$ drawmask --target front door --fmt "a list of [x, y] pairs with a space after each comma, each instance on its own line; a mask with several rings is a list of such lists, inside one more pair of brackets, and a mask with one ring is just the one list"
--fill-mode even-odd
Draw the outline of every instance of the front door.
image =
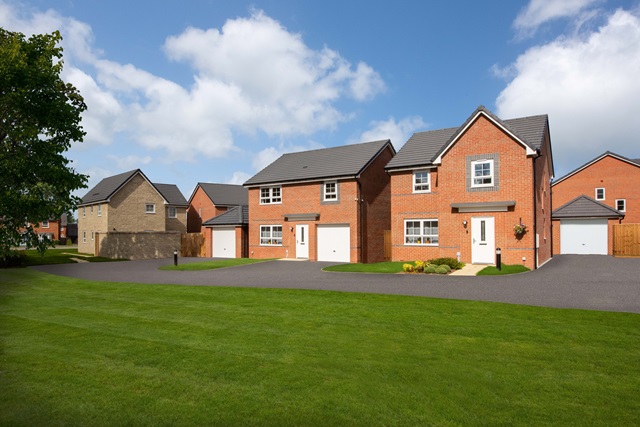
[[472, 263], [485, 264], [493, 264], [495, 256], [495, 236], [494, 217], [478, 217], [471, 219], [472, 249]]
[[309, 258], [308, 232], [308, 225], [296, 225], [296, 258]]

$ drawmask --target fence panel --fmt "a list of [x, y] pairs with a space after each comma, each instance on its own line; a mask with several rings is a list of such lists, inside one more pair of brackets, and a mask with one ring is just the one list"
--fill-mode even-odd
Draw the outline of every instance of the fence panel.
[[203, 233], [186, 233], [181, 235], [181, 257], [206, 257], [205, 239]]
[[384, 260], [386, 261], [390, 261], [391, 259], [391, 230], [385, 230], [384, 233]]
[[615, 224], [613, 227], [613, 255], [623, 257], [640, 257], [640, 224]]

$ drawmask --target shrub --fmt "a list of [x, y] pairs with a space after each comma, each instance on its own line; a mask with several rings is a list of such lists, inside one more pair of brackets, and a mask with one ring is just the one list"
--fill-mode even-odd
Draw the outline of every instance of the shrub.
[[452, 269], [461, 269], [464, 265], [464, 263], [460, 262], [458, 262], [456, 258], [446, 257], [444, 258], [438, 258], [427, 261], [428, 263], [438, 265], [447, 265]]
[[404, 264], [403, 265], [403, 271], [406, 272], [414, 272], [414, 266], [411, 264], [406, 263]]
[[444, 265], [440, 265], [439, 268], [444, 268], [447, 272], [448, 273], [452, 271], [450, 270], [452, 270], [450, 266], [446, 264], [442, 264]]
[[419, 272], [423, 272], [425, 264], [425, 262], [421, 261], [415, 261], [415, 271]]
[[441, 265], [435, 268], [435, 273], [438, 274], [447, 274], [448, 272], [444, 265]]
[[430, 264], [425, 267], [424, 269], [424, 273], [428, 274], [432, 274], [436, 272], [436, 270], [437, 266]]
[[3, 257], [0, 257], [0, 268], [22, 267], [26, 265], [27, 255], [22, 251], [12, 251]]

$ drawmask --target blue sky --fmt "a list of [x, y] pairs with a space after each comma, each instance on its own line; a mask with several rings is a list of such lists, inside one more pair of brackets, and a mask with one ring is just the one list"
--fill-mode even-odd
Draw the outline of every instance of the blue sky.
[[197, 182], [242, 183], [283, 153], [389, 138], [399, 150], [413, 132], [461, 125], [480, 103], [504, 119], [548, 113], [557, 178], [607, 150], [632, 158], [640, 158], [638, 123], [640, 111], [640, 2], [608, 0], [452, 1], [263, 1], [167, 0], [163, 1], [43, 0], [18, 1], [0, 0], [0, 27], [29, 34], [62, 31], [65, 63], [63, 78], [78, 87], [89, 107], [82, 117], [86, 138], [67, 153], [77, 171], [90, 175], [89, 187], [110, 175], [140, 167], [153, 182], [177, 184], [188, 199]]

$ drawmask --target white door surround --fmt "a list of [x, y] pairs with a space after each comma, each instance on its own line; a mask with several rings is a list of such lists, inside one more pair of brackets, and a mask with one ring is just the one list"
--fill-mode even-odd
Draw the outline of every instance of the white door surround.
[[308, 242], [309, 236], [309, 226], [306, 224], [296, 224], [296, 258], [300, 258], [305, 259], [309, 257], [309, 246]]
[[495, 260], [495, 221], [494, 217], [471, 217], [471, 224], [472, 250], [472, 264], [494, 264]]

